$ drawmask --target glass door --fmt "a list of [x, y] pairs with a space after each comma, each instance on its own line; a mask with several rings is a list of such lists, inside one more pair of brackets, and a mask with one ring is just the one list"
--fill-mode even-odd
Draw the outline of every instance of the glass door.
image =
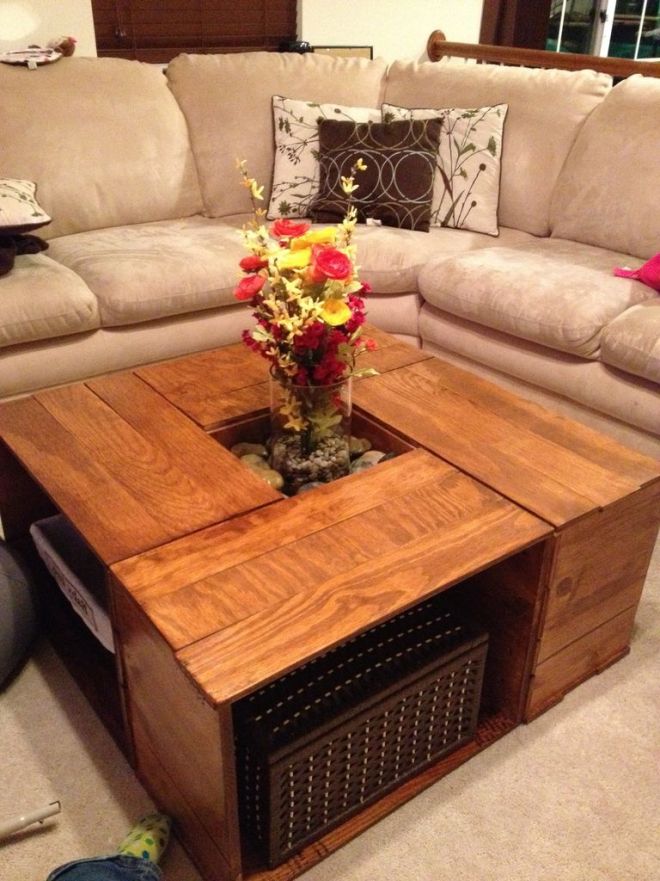
[[548, 35], [546, 46], [547, 50], [585, 54], [597, 54], [602, 40], [602, 31], [606, 20], [600, 5], [606, 5], [606, 0], [553, 0], [551, 5]]
[[660, 58], [660, 0], [617, 0], [613, 15], [611, 34], [607, 54], [616, 57], [640, 59]]
[[660, 59], [660, 0], [552, 0], [550, 12], [546, 50], [637, 59]]

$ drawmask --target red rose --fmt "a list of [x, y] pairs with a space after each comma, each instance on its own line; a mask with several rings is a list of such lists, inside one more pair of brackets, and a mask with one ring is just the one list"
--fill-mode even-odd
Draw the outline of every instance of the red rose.
[[237, 300], [250, 300], [261, 290], [264, 285], [266, 280], [263, 276], [257, 275], [250, 275], [242, 278], [238, 284], [234, 291], [234, 295]]
[[313, 281], [319, 281], [328, 278], [336, 280], [343, 280], [348, 278], [352, 275], [353, 269], [352, 263], [348, 256], [342, 252], [332, 247], [323, 247], [317, 246], [312, 249], [312, 277]]
[[247, 272], [255, 272], [267, 266], [269, 262], [256, 255], [247, 255], [240, 260], [239, 264], [240, 268]]
[[270, 235], [277, 239], [286, 238], [295, 238], [303, 235], [310, 229], [310, 223], [299, 222], [289, 219], [278, 219], [270, 226]]

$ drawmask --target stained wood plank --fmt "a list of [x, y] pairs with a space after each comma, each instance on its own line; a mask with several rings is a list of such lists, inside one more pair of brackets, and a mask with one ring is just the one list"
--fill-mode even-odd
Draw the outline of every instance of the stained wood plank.
[[380, 373], [384, 373], [412, 364], [428, 360], [433, 357], [430, 353], [396, 340], [383, 346], [379, 344], [375, 351], [362, 353], [358, 358], [357, 364], [360, 369], [367, 367], [374, 368]]
[[113, 602], [132, 722], [139, 716], [139, 725], [135, 727], [135, 750], [138, 769], [142, 766], [145, 741], [176, 784], [176, 788], [195, 818], [215, 843], [226, 863], [236, 874], [240, 865], [240, 855], [236, 806], [236, 784], [233, 763], [233, 736], [229, 714], [219, 715], [202, 697], [177, 663], [173, 655], [146, 616], [122, 589], [113, 586]]
[[628, 652], [637, 605], [621, 612], [614, 618], [604, 623], [594, 630], [587, 633], [538, 665], [534, 673], [530, 689], [527, 711], [525, 717], [528, 722], [560, 701], [574, 687], [621, 658]]
[[581, 423], [548, 410], [536, 403], [521, 397], [479, 376], [440, 359], [436, 358], [433, 363], [433, 373], [441, 379], [444, 387], [465, 397], [474, 404], [498, 415], [514, 424], [521, 424], [538, 436], [571, 450], [590, 462], [597, 464], [615, 474], [628, 478], [637, 486], [641, 486], [660, 477], [660, 461], [644, 455]]
[[562, 526], [637, 489], [638, 482], [588, 460], [564, 446], [540, 436], [522, 420], [511, 420], [479, 403], [446, 387], [433, 359], [385, 374], [354, 390], [355, 401], [370, 415], [388, 424], [556, 526]]
[[[212, 431], [232, 421], [268, 408], [270, 404], [267, 362], [242, 344], [236, 344], [159, 364], [137, 368], [136, 374], [207, 431]], [[359, 367], [373, 367], [381, 373], [409, 364], [430, 359], [431, 355], [399, 341], [394, 337], [367, 324], [365, 333], [377, 342], [377, 351], [363, 353], [359, 359]]]
[[[279, 494], [237, 462], [227, 450], [216, 444], [162, 398], [133, 376], [127, 375], [98, 381], [94, 386], [106, 395], [107, 401], [81, 383], [37, 395], [36, 399], [93, 461], [99, 462], [110, 479], [107, 489], [110, 493], [130, 494], [160, 527], [159, 543], [280, 498]], [[135, 551], [140, 551], [140, 536], [136, 535], [134, 541]], [[71, 460], [70, 470], [78, 468], [78, 462]], [[142, 550], [154, 545], [142, 543]]]
[[138, 368], [134, 373], [201, 426], [214, 426], [218, 421], [215, 416], [216, 408], [220, 409], [228, 395], [268, 381], [268, 368], [266, 362], [241, 343], [188, 356], [163, 363]]
[[561, 533], [558, 537], [541, 642], [538, 651], [538, 664], [627, 608], [637, 605], [641, 595], [658, 532], [660, 505], [660, 486], [654, 484], [601, 511], [595, 512]]
[[159, 522], [144, 506], [141, 500], [119, 483], [76, 437], [69, 432], [33, 397], [5, 403], [0, 409], [0, 433], [15, 454], [57, 506], [79, 530], [102, 561], [108, 564], [162, 543], [164, 532]]
[[453, 467], [436, 459], [425, 451], [415, 450], [391, 460], [365, 472], [320, 487], [312, 493], [291, 498], [223, 524], [219, 524], [122, 562], [113, 567], [113, 571], [127, 589], [141, 602], [152, 600], [216, 574], [280, 547], [286, 547], [303, 536], [312, 534], [376, 506], [397, 493], [404, 494], [421, 483], [454, 472]]
[[479, 513], [472, 512], [443, 529], [440, 543], [436, 532], [413, 540], [394, 550], [293, 596], [198, 642], [178, 652], [177, 656], [212, 701], [221, 702], [233, 700], [353, 635], [389, 617], [434, 593], [539, 540], [549, 533], [548, 527], [534, 517], [492, 494]]
[[[237, 467], [236, 457], [199, 430], [197, 426], [134, 375], [114, 376], [89, 382], [89, 388], [142, 437], [167, 457], [180, 480], [184, 480], [192, 489], [183, 513], [189, 518], [190, 530], [199, 528], [203, 517], [209, 522], [230, 517], [267, 503], [278, 500], [279, 494], [251, 472], [247, 473], [243, 467]], [[180, 494], [180, 484], [176, 484], [175, 493]], [[149, 471], [153, 479], [153, 467]]]
[[[411, 543], [436, 534], [458, 520], [464, 521], [490, 503], [485, 491], [455, 471], [414, 487], [410, 492], [393, 494], [380, 505], [368, 508], [352, 517], [298, 538], [295, 542], [259, 554], [237, 566], [212, 575], [178, 591], [145, 603], [147, 612], [175, 649], [179, 649], [214, 632], [272, 608], [295, 594], [315, 590], [318, 585], [349, 577], [386, 556], [391, 559]], [[281, 517], [278, 532], [289, 533], [286, 517]]]

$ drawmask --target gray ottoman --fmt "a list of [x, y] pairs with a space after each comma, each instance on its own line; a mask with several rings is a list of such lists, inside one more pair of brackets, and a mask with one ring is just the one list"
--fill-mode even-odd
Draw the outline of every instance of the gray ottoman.
[[15, 553], [8, 548], [6, 544], [0, 542], [0, 688], [26, 655], [37, 629], [36, 610], [33, 586], [25, 568]]

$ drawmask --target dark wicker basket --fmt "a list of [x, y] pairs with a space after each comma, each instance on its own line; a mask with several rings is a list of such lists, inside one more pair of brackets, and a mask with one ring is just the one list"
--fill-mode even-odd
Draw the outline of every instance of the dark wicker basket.
[[477, 722], [488, 635], [470, 629], [456, 618], [442, 595], [417, 606], [343, 644], [240, 701], [235, 710], [239, 801], [243, 831], [271, 868], [428, 765], [473, 737]]

